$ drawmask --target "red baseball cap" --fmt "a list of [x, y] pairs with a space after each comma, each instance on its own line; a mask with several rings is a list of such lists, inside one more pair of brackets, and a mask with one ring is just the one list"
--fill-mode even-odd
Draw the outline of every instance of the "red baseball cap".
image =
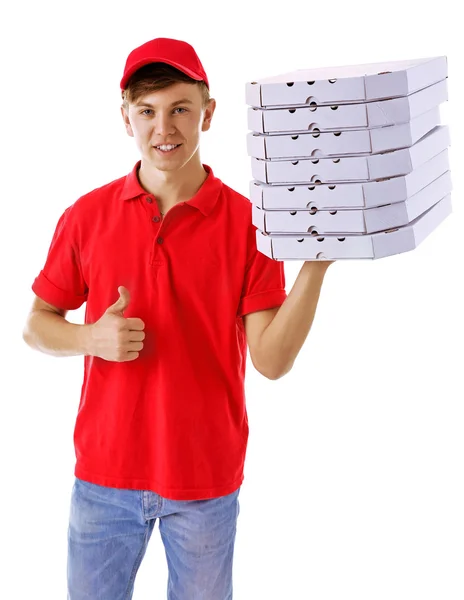
[[166, 63], [176, 68], [186, 74], [193, 79], [200, 81], [204, 81], [209, 90], [209, 83], [205, 72], [199, 58], [191, 45], [183, 41], [166, 38], [157, 38], [147, 42], [131, 51], [127, 59], [123, 76], [120, 83], [121, 90], [124, 90], [130, 77], [140, 68], [148, 64], [158, 62]]

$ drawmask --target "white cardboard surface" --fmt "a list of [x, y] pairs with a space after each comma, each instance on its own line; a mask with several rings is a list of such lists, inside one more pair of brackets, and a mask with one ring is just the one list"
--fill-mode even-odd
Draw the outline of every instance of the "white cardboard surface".
[[416, 91], [429, 86], [447, 77], [447, 56], [434, 57], [401, 61], [298, 70], [246, 83], [245, 96], [247, 105], [260, 107], [271, 106], [304, 105], [312, 101], [319, 105], [337, 102], [346, 102], [363, 101], [407, 96]]
[[332, 211], [315, 209], [309, 210], [265, 210], [253, 204], [252, 211], [253, 224], [262, 231], [268, 233], [306, 233], [319, 234], [372, 233], [406, 225], [425, 212], [440, 200], [452, 191], [452, 184], [449, 170], [432, 183], [405, 201], [381, 207], [360, 210], [354, 209], [336, 210]]
[[353, 259], [376, 259], [413, 250], [434, 230], [435, 230], [452, 211], [451, 197], [448, 195], [409, 225], [384, 232], [362, 235], [348, 235], [344, 236], [334, 235], [314, 236], [310, 234], [265, 234], [257, 228], [256, 233], [257, 248], [260, 252], [276, 260], [330, 260]]

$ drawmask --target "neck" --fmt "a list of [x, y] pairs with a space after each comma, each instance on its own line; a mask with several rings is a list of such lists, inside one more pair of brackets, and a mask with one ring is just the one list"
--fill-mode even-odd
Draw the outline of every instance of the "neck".
[[203, 167], [197, 152], [182, 168], [174, 171], [162, 171], [153, 167], [153, 166], [142, 158], [140, 167], [138, 171], [138, 178], [141, 185], [146, 191], [154, 195], [157, 201], [161, 212], [164, 213], [171, 207], [179, 202], [186, 201], [193, 197], [201, 186], [207, 177], [207, 173]]

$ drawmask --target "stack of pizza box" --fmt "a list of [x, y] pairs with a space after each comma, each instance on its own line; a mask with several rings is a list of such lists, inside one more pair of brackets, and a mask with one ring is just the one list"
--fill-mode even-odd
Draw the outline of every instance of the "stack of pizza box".
[[246, 84], [246, 102], [248, 106], [248, 124], [247, 149], [252, 162], [250, 197], [258, 250], [275, 260], [312, 260], [375, 259], [412, 250], [451, 213], [451, 183], [448, 152], [450, 142], [448, 126], [441, 124], [439, 106], [447, 100], [447, 58], [442, 57], [297, 71]]

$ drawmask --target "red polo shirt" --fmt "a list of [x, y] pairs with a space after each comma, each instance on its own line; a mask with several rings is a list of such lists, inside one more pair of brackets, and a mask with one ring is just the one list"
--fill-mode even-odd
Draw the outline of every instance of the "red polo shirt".
[[222, 183], [205, 164], [208, 176], [198, 192], [188, 201], [176, 204], [161, 221], [156, 199], [142, 188], [137, 176], [140, 160], [129, 174], [86, 194], [65, 210], [58, 222], [43, 269], [31, 286], [35, 294], [47, 302], [64, 309], [77, 309], [86, 301], [85, 323], [95, 323], [118, 297], [117, 287], [123, 284], [132, 297], [123, 317], [140, 317], [145, 323], [144, 347], [136, 361], [114, 362], [91, 356], [84, 356], [84, 376], [74, 434], [76, 459], [75, 476], [92, 483], [117, 488], [152, 490], [166, 498], [177, 500], [207, 499], [235, 492], [242, 482], [248, 435], [244, 382], [247, 347], [242, 315], [282, 305], [286, 297], [283, 264], [257, 252], [250, 200]]

